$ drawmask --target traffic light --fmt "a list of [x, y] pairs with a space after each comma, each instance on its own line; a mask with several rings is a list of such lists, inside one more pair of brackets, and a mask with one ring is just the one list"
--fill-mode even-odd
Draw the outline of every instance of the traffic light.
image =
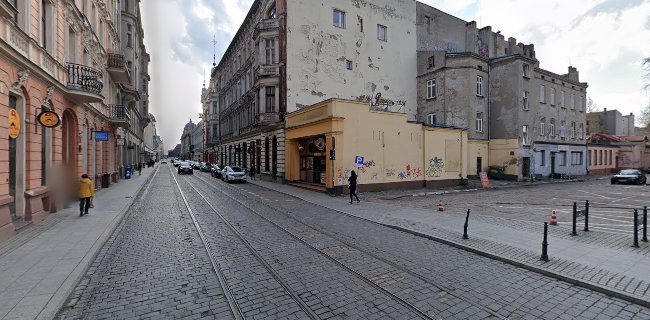
[[332, 149], [330, 151], [330, 160], [335, 160], [335, 151], [336, 150]]

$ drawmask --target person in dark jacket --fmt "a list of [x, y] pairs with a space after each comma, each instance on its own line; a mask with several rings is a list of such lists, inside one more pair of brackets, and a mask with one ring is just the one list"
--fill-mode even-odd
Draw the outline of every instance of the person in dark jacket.
[[253, 165], [251, 165], [250, 170], [250, 175], [251, 179], [255, 180], [256, 170], [255, 166]]
[[360, 200], [356, 194], [357, 180], [357, 176], [354, 170], [352, 170], [351, 173], [350, 177], [348, 178], [349, 186], [350, 198], [350, 202], [348, 203], [352, 204], [353, 202], [353, 196], [354, 196], [359, 204]]

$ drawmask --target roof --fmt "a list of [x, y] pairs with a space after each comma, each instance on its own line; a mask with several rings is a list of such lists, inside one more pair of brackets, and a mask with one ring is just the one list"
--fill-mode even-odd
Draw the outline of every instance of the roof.
[[593, 134], [588, 138], [588, 142], [594, 141], [604, 141], [602, 140], [613, 142], [632, 142], [643, 143], [648, 142], [648, 137], [643, 135], [633, 136], [620, 136], [603, 133], [596, 133], [598, 134]]

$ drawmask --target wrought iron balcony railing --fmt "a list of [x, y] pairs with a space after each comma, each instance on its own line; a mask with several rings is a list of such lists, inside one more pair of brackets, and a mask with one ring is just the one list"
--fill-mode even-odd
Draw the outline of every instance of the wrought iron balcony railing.
[[109, 52], [108, 54], [107, 52], [107, 62], [108, 68], [125, 68], [126, 64], [125, 56], [122, 54]]
[[109, 110], [110, 114], [109, 116], [112, 122], [113, 121], [127, 121], [127, 123], [130, 119], [130, 116], [127, 110], [127, 107], [123, 105], [109, 105]]
[[72, 63], [67, 63], [68, 79], [68, 88], [87, 92], [99, 95], [101, 95], [103, 88], [103, 76], [101, 72], [92, 68], [83, 65]]

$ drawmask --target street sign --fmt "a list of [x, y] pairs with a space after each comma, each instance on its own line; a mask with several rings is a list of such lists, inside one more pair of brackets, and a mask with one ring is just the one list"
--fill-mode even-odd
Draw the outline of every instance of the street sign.
[[20, 133], [20, 129], [21, 125], [20, 121], [20, 117], [16, 109], [9, 109], [9, 115], [8, 119], [9, 123], [8, 131], [9, 133], [9, 137], [13, 139], [17, 139], [19, 137]]
[[356, 156], [355, 161], [355, 165], [358, 169], [359, 168], [363, 167], [364, 161], [364, 157], [362, 156]]
[[108, 132], [100, 131], [95, 131], [95, 141], [107, 141], [109, 140], [109, 136]]
[[119, 146], [123, 146], [124, 144], [124, 138], [120, 138], [118, 139], [117, 140], [117, 145]]

